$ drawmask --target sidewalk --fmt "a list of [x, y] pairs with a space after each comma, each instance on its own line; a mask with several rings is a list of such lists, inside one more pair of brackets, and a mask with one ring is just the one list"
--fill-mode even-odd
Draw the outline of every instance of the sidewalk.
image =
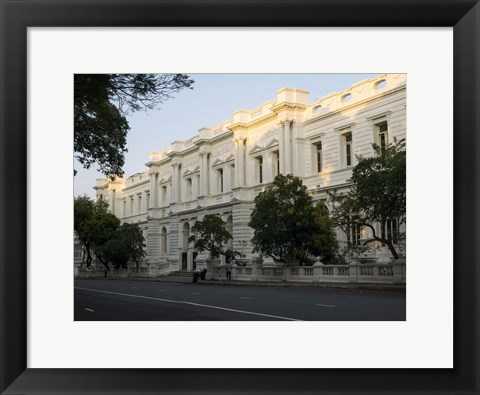
[[[336, 283], [330, 282], [326, 283], [312, 282], [276, 282], [254, 281], [243, 281], [209, 280], [199, 280], [197, 285], [251, 286], [268, 287], [307, 287], [330, 288], [357, 289], [404, 291], [406, 290], [405, 284], [389, 284], [367, 283]], [[165, 282], [173, 283], [192, 284], [192, 278], [185, 276], [164, 276], [160, 277], [135, 277], [121, 278], [109, 277], [105, 280], [125, 280], [142, 281]]]

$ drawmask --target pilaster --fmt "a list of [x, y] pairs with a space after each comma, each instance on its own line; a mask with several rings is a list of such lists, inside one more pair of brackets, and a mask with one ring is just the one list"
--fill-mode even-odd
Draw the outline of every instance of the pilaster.
[[292, 140], [291, 144], [292, 148], [292, 164], [293, 162], [292, 173], [293, 175], [298, 176], [298, 147], [297, 143], [298, 131], [298, 127], [297, 123], [294, 119], [292, 122]]
[[151, 169], [149, 173], [150, 179], [150, 208], [158, 208], [158, 173], [157, 169]]
[[289, 175], [292, 171], [291, 166], [291, 153], [292, 155], [290, 132], [290, 128], [291, 120], [286, 120], [284, 121], [283, 126], [284, 132], [283, 130], [284, 144], [284, 172]]
[[156, 265], [160, 262], [161, 254], [161, 228], [159, 219], [154, 219], [150, 218], [148, 222], [147, 237], [147, 264], [149, 268]]
[[284, 121], [280, 121], [278, 125], [279, 135], [278, 139], [279, 141], [279, 166], [280, 174], [284, 174], [285, 172], [285, 149], [284, 128]]

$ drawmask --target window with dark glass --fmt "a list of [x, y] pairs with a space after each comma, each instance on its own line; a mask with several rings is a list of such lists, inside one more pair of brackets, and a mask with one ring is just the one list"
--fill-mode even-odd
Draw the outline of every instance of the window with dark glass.
[[322, 155], [323, 157], [322, 150], [322, 143], [320, 142], [315, 144], [315, 152], [316, 166], [316, 170], [318, 173], [322, 172], [322, 162], [323, 160]]
[[263, 183], [263, 156], [262, 158], [261, 156], [257, 158], [258, 174], [258, 181], [260, 184]]
[[219, 190], [218, 191], [219, 193], [223, 193], [224, 187], [223, 170], [224, 169], [220, 169], [217, 171], [218, 177], [218, 186]]
[[398, 221], [395, 219], [387, 219], [385, 227], [385, 233], [386, 239], [390, 242], [394, 244], [398, 244], [398, 238], [399, 230]]
[[388, 143], [388, 126], [387, 122], [380, 123], [382, 124], [377, 125], [378, 141], [378, 145], [380, 146], [381, 150], [383, 150], [387, 147]]
[[355, 246], [360, 244], [361, 234], [361, 227], [358, 223], [358, 216], [351, 216], [351, 221], [347, 229], [346, 236], [347, 234], [347, 243], [350, 245], [355, 245]]
[[350, 132], [344, 135], [345, 145], [345, 165], [347, 166], [351, 166], [352, 164], [352, 133]]

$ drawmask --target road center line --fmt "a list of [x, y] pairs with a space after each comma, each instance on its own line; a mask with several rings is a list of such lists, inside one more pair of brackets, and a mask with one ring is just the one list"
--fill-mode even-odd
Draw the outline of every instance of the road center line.
[[79, 287], [75, 287], [75, 289], [94, 292], [116, 295], [138, 298], [145, 299], [154, 300], [172, 303], [185, 304], [200, 307], [215, 309], [246, 314], [254, 315], [285, 320], [292, 321], [303, 321], [298, 319], [266, 314], [233, 309], [216, 306], [202, 304], [190, 302], [165, 299], [145, 296], [106, 291]]
[[334, 308], [337, 306], [332, 305], [318, 304], [316, 304], [316, 306], [325, 307]]
[[83, 308], [86, 310], [92, 312], [94, 312], [94, 310], [87, 308]]

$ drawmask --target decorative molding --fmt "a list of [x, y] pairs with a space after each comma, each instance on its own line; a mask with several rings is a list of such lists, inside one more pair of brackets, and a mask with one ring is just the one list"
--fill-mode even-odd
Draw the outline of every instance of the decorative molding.
[[378, 123], [385, 121], [390, 119], [392, 112], [393, 111], [384, 111], [384, 112], [376, 114], [376, 115], [369, 117], [366, 118], [372, 125]]
[[256, 144], [255, 145], [248, 153], [250, 155], [254, 154], [255, 153], [261, 152], [265, 150], [265, 147], [262, 147]]
[[310, 141], [323, 138], [325, 136], [325, 132], [319, 132], [312, 135], [307, 136], [306, 139]]
[[346, 129], [353, 129], [356, 124], [355, 122], [349, 122], [351, 123], [343, 124], [340, 126], [334, 127], [334, 131], [338, 133], [340, 133], [344, 131], [346, 131]]
[[279, 113], [286, 110], [299, 110], [303, 111], [307, 109], [307, 105], [296, 103], [287, 102], [283, 102], [278, 104], [271, 107], [270, 110], [275, 113]]

